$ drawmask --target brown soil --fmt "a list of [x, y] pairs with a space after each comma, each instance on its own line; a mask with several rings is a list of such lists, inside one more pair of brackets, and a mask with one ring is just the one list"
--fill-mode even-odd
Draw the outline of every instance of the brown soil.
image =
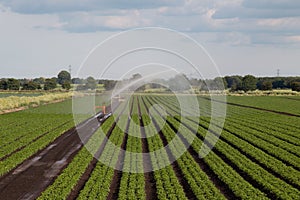
[[149, 149], [148, 143], [146, 137], [145, 129], [144, 128], [144, 124], [141, 115], [140, 103], [138, 97], [137, 99], [138, 105], [138, 109], [140, 121], [140, 129], [142, 138], [141, 139], [142, 143], [143, 159], [143, 163], [144, 171], [148, 172], [146, 173], [144, 173], [145, 183], [146, 200], [154, 200], [158, 199], [157, 196], [157, 192], [154, 175], [151, 159], [150, 155], [148, 153], [150, 152]]
[[[11, 200], [12, 199], [36, 199], [44, 189], [48, 187], [68, 164], [82, 147], [83, 143], [79, 137], [75, 128], [72, 128], [59, 137], [45, 148], [29, 158], [13, 170], [0, 178], [0, 193], [1, 199]], [[99, 125], [98, 121], [95, 119], [84, 121], [80, 127], [80, 128], [86, 132], [86, 136], [82, 140], [85, 141], [95, 132]]]
[[80, 192], [84, 187], [86, 183], [90, 177], [96, 166], [98, 161], [98, 159], [102, 153], [108, 140], [110, 137], [112, 132], [116, 125], [116, 122], [114, 122], [109, 130], [107, 134], [107, 138], [103, 141], [98, 150], [95, 154], [93, 159], [92, 160], [89, 164], [83, 175], [81, 177], [69, 195], [67, 199], [69, 200], [77, 198]]
[[126, 146], [127, 144], [128, 134], [127, 134], [128, 132], [130, 121], [129, 117], [128, 119], [125, 132], [125, 136], [122, 143], [121, 147], [124, 151], [120, 151], [118, 158], [118, 159], [115, 170], [114, 171], [113, 179], [110, 186], [110, 191], [108, 195], [107, 199], [118, 199], [118, 196], [120, 188], [121, 180], [123, 172], [116, 169], [124, 169], [123, 168], [125, 156]]
[[155, 120], [154, 118], [153, 121], [153, 122], [157, 130], [165, 148], [170, 161], [176, 160], [171, 164], [171, 165], [179, 182], [183, 189], [185, 194], [188, 199], [197, 199], [196, 195], [193, 192], [188, 182], [185, 178], [181, 169], [179, 166], [179, 165], [171, 151], [168, 145], [168, 141], [167, 140], [163, 134]]
[[14, 112], [16, 112], [27, 109], [29, 107], [23, 107], [25, 106], [17, 108], [16, 108], [4, 110], [0, 111], [0, 114], [4, 114]]

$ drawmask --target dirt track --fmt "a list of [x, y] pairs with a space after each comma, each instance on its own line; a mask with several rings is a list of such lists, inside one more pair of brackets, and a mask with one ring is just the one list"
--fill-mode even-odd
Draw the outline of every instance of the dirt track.
[[[36, 199], [44, 189], [52, 183], [57, 175], [64, 169], [82, 147], [83, 143], [79, 137], [75, 128], [72, 128], [59, 137], [45, 148], [37, 153], [7, 174], [0, 178], [0, 197], [7, 200], [14, 199]], [[83, 138], [84, 143], [96, 131], [99, 126], [99, 123], [94, 117], [82, 123], [78, 128], [81, 129], [86, 133], [85, 138]]]

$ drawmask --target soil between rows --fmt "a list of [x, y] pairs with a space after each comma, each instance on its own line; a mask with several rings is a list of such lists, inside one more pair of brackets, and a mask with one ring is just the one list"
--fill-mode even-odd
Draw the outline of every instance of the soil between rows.
[[[76, 129], [72, 128], [57, 138], [45, 148], [36, 153], [13, 170], [0, 178], [0, 197], [7, 200], [14, 199], [36, 199], [55, 179], [74, 157], [82, 147], [83, 143], [81, 139], [78, 135]], [[84, 122], [80, 127], [86, 134], [84, 140], [88, 139], [100, 125], [96, 119], [91, 119]]]

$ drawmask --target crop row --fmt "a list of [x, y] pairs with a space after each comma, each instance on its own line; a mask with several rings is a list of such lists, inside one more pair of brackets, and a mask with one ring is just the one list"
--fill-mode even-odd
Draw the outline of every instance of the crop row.
[[[238, 173], [218, 156], [213, 152], [210, 152], [207, 156], [203, 158], [203, 160], [209, 167], [218, 178], [232, 191], [236, 198], [243, 199], [267, 199], [265, 195], [262, 192], [255, 188], [249, 183]], [[203, 145], [204, 148], [209, 149], [209, 147], [200, 140], [197, 140], [197, 138], [195, 138], [192, 144], [193, 149], [197, 152], [199, 152]], [[186, 129], [183, 133], [179, 133], [184, 137], [186, 135], [185, 133], [190, 133], [190, 131]]]
[[[86, 148], [82, 148], [69, 164], [55, 180], [42, 194], [38, 199], [66, 199], [71, 192], [77, 184], [81, 177], [87, 169], [93, 158], [100, 146], [98, 145], [103, 144], [105, 139], [105, 135], [103, 133], [107, 134], [112, 125], [114, 121], [118, 122], [118, 116], [116, 120], [112, 117], [106, 120], [101, 126], [102, 131], [101, 133], [100, 129], [96, 131], [86, 144]], [[88, 196], [84, 194], [95, 189], [91, 188], [94, 187], [92, 183], [96, 180], [94, 178], [99, 170], [98, 168], [104, 165], [98, 164], [97, 165], [94, 170], [95, 172], [91, 173], [91, 178], [86, 184], [84, 188], [80, 191], [79, 198], [87, 198]], [[119, 130], [117, 125], [113, 130], [111, 135], [119, 135]], [[107, 182], [108, 178], [98, 182], [101, 183]], [[116, 109], [124, 109], [124, 107], [119, 107]], [[95, 192], [91, 194], [91, 195], [95, 195]]]
[[158, 199], [162, 200], [173, 199], [187, 199], [184, 192], [183, 188], [180, 184], [172, 167], [169, 163], [169, 158], [165, 148], [159, 136], [155, 127], [148, 116], [146, 106], [142, 103], [140, 103], [141, 110], [143, 123], [146, 124], [145, 128], [145, 132], [146, 136], [149, 135], [154, 135], [151, 137], [147, 137], [148, 147], [149, 145], [150, 156], [152, 167], [154, 170], [154, 176]]
[[28, 158], [35, 153], [44, 148], [53, 141], [59, 136], [63, 133], [68, 130], [72, 127], [74, 126], [73, 122], [68, 122], [62, 126], [58, 127], [43, 137], [42, 137], [38, 139], [34, 142], [26, 146], [21, 150], [23, 151], [19, 151], [13, 154], [4, 160], [0, 162], [0, 176], [8, 172], [24, 161], [24, 160]]
[[[281, 180], [277, 178], [270, 174], [262, 168], [258, 166], [237, 150], [228, 144], [219, 140], [215, 148], [228, 159], [238, 168], [245, 173], [247, 173], [250, 178], [263, 188], [262, 189], [266, 191], [271, 195], [277, 196], [279, 198], [283, 198], [291, 197], [299, 195], [298, 190], [285, 183]], [[202, 139], [203, 139], [207, 130], [199, 128], [198, 133], [202, 130]], [[174, 119], [170, 119], [174, 123], [178, 123]], [[191, 128], [195, 127], [195, 124], [193, 124], [189, 127]], [[211, 141], [215, 140], [212, 136]], [[244, 166], [241, 164], [244, 163]], [[204, 136], [203, 134], [204, 131]]]
[[93, 171], [87, 182], [86, 181], [84, 188], [80, 192], [78, 199], [106, 199], [110, 191], [110, 186], [113, 178], [114, 172], [113, 166], [116, 166], [118, 159], [119, 152], [119, 148], [123, 142], [124, 134], [123, 130], [126, 126], [128, 121], [126, 116], [121, 116], [118, 122], [118, 126], [116, 126], [112, 132], [111, 137], [110, 135], [109, 140], [117, 146], [109, 145], [105, 146]]
[[174, 156], [179, 158], [176, 161], [182, 171], [184, 177], [187, 181], [192, 191], [198, 199], [224, 199], [224, 196], [220, 192], [215, 186], [206, 174], [201, 170], [200, 166], [196, 163], [191, 155], [187, 151], [186, 153], [188, 147], [184, 144], [174, 131], [167, 124], [163, 124], [165, 119], [158, 115], [154, 116], [156, 117], [152, 117], [154, 123], [156, 123], [161, 130], [163, 135], [168, 142], [168, 146]]

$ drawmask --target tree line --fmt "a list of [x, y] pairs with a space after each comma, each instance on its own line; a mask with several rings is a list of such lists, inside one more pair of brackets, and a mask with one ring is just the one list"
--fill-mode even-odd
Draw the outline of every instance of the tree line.
[[245, 92], [258, 89], [259, 90], [263, 90], [284, 89], [291, 89], [294, 91], [300, 91], [300, 77], [256, 77], [251, 75], [248, 75], [244, 76], [226, 76], [223, 78], [225, 87], [229, 88], [232, 91], [244, 90]]
[[[252, 75], [241, 76], [237, 75], [221, 77], [217, 77], [213, 79], [208, 79], [204, 80], [200, 79], [190, 78], [183, 74], [181, 74], [167, 80], [162, 79], [157, 81], [157, 84], [153, 83], [147, 84], [147, 88], [152, 88], [154, 89], [162, 87], [162, 85], [169, 85], [169, 90], [182, 91], [190, 89], [191, 87], [196, 88], [202, 91], [228, 89], [232, 92], [241, 91], [265, 90], [282, 89], [291, 89], [294, 91], [300, 91], [300, 77], [256, 77]], [[52, 90], [56, 89], [58, 84], [64, 89], [67, 90], [71, 89], [71, 84], [77, 84], [76, 90], [96, 89], [97, 84], [102, 84], [105, 90], [112, 90], [119, 81], [106, 79], [97, 80], [91, 76], [85, 79], [81, 78], [72, 78], [69, 72], [63, 70], [58, 73], [57, 77], [47, 78], [39, 77], [41, 78], [27, 79], [13, 79], [15, 78], [0, 79], [0, 90]], [[131, 78], [121, 81], [125, 84], [143, 77], [139, 74], [133, 74]], [[146, 86], [142, 86], [139, 90], [145, 90]]]

